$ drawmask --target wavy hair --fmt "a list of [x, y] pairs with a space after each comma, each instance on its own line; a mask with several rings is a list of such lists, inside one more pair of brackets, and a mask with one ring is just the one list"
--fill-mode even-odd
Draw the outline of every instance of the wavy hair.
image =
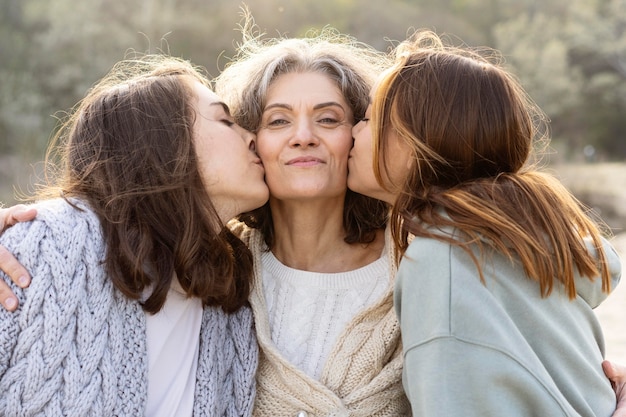
[[[283, 37], [264, 39], [249, 13], [244, 12], [244, 22], [241, 26], [243, 40], [238, 46], [237, 53], [215, 80], [216, 92], [229, 104], [234, 120], [243, 127], [256, 133], [260, 127], [268, 91], [274, 80], [283, 74], [312, 72], [323, 74], [333, 81], [343, 94], [356, 120], [362, 119], [369, 104], [369, 91], [379, 74], [390, 62], [387, 56], [364, 44], [358, 42], [353, 38], [328, 27], [318, 32], [311, 32], [302, 38], [289, 38]], [[344, 213], [345, 241], [349, 243], [368, 243], [374, 240], [376, 230], [386, 227], [388, 208], [385, 203], [348, 190], [345, 199]], [[250, 226], [262, 230], [267, 246], [271, 248], [274, 240], [273, 225], [268, 202], [262, 207], [239, 217]]]
[[[570, 298], [576, 297], [573, 267], [589, 278], [602, 276], [603, 290], [609, 291], [609, 274], [600, 238], [601, 226], [590, 219], [579, 201], [553, 177], [539, 170], [532, 158], [535, 145], [548, 142], [548, 120], [525, 92], [516, 78], [504, 69], [499, 55], [493, 50], [473, 50], [445, 45], [442, 39], [430, 31], [419, 31], [395, 49], [396, 62], [384, 76], [373, 99], [374, 170], [377, 180], [383, 185], [383, 174], [388, 177], [385, 139], [392, 130], [407, 144], [412, 154], [412, 166], [404, 184], [395, 184], [401, 191], [392, 211], [390, 221], [399, 256], [407, 247], [408, 234], [448, 241], [465, 249], [474, 260], [483, 280], [479, 258], [483, 259], [485, 247], [489, 246], [511, 258], [519, 259], [527, 275], [539, 282], [542, 296], [551, 294], [555, 279], [563, 283]], [[444, 236], [433, 230], [450, 225], [461, 232], [460, 239]], [[587, 251], [583, 238], [590, 238], [598, 252], [600, 263]], [[473, 244], [480, 247], [478, 258], [472, 251]]]
[[143, 300], [144, 291], [149, 290], [151, 295], [142, 303], [146, 312], [157, 313], [162, 307], [175, 276], [188, 296], [199, 297], [205, 305], [220, 306], [227, 312], [235, 311], [247, 302], [252, 274], [252, 257], [247, 247], [222, 224], [201, 179], [193, 141], [193, 125], [195, 119], [193, 81], [209, 86], [205, 74], [186, 61], [161, 55], [153, 55], [120, 62], [88, 92], [57, 131], [46, 159], [51, 168], [52, 161], [57, 160], [56, 186], [42, 194], [61, 193], [65, 198], [76, 197], [86, 200], [100, 219], [107, 248], [104, 264], [113, 283], [127, 298]]

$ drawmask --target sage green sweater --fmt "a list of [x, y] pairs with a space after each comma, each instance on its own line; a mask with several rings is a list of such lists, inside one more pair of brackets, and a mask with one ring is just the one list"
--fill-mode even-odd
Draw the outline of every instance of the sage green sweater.
[[[607, 295], [601, 291], [601, 279], [576, 278], [578, 297], [570, 301], [559, 283], [548, 298], [541, 298], [538, 283], [528, 278], [519, 263], [513, 263], [500, 254], [489, 254], [484, 263], [485, 284], [481, 283], [476, 267], [465, 251], [449, 244], [432, 239], [416, 238], [411, 243], [399, 267], [394, 298], [396, 311], [400, 321], [404, 356], [403, 385], [411, 403], [414, 416], [445, 416], [449, 417], [528, 416], [610, 416], [615, 409], [615, 394], [601, 368], [604, 352], [602, 329], [592, 309], [601, 303]], [[614, 285], [619, 281], [621, 270], [619, 257], [609, 243], [604, 241]]]

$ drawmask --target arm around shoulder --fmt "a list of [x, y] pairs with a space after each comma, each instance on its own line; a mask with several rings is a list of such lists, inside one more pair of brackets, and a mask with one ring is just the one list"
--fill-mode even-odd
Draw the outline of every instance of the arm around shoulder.
[[[99, 224], [93, 215], [87, 212], [80, 213], [65, 202], [55, 202], [41, 212], [42, 218], [26, 223], [20, 223], [7, 230], [0, 238], [0, 244], [6, 247], [27, 268], [32, 272], [33, 280], [28, 290], [23, 290], [16, 286], [6, 274], [0, 272], [0, 280], [8, 286], [17, 296], [20, 304], [16, 312], [8, 312], [0, 307], [0, 373], [4, 379], [5, 373], [9, 367], [14, 368], [21, 356], [13, 351], [18, 341], [26, 356], [32, 345], [43, 342], [37, 329], [47, 324], [56, 323], [60, 326], [69, 321], [86, 290], [87, 275], [93, 273], [94, 268], [86, 267], [86, 262], [98, 266], [102, 260], [103, 245], [99, 236]], [[102, 280], [93, 279], [94, 292], [102, 291]], [[31, 340], [19, 340], [27, 337]], [[4, 385], [0, 384], [1, 391]]]

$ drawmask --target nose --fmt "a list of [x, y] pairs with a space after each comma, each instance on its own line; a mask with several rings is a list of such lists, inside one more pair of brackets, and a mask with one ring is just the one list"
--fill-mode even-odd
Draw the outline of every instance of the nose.
[[355, 137], [358, 132], [362, 129], [362, 121], [358, 121], [357, 123], [353, 125], [352, 130], [352, 134], [353, 138]]
[[318, 146], [319, 140], [314, 130], [314, 127], [312, 121], [302, 119], [297, 122], [295, 127], [295, 131], [289, 142], [291, 146], [298, 147]]
[[239, 126], [237, 126], [240, 131], [241, 136], [244, 140], [250, 150], [256, 152], [256, 135], [253, 133]]

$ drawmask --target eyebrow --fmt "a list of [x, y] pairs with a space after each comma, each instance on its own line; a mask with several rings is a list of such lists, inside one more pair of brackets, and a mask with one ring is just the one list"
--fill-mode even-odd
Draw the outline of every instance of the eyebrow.
[[225, 112], [229, 115], [230, 115], [230, 110], [227, 104], [223, 102], [219, 101], [221, 102], [214, 102], [209, 105], [214, 106], [221, 106]]
[[[338, 107], [342, 110], [345, 111], [344, 107], [339, 103], [331, 101], [332, 102], [327, 102], [316, 104], [312, 109], [316, 110], [328, 107]], [[283, 103], [274, 103], [265, 107], [264, 111], [274, 108], [282, 108], [288, 110], [293, 110], [293, 107], [291, 105]]]

